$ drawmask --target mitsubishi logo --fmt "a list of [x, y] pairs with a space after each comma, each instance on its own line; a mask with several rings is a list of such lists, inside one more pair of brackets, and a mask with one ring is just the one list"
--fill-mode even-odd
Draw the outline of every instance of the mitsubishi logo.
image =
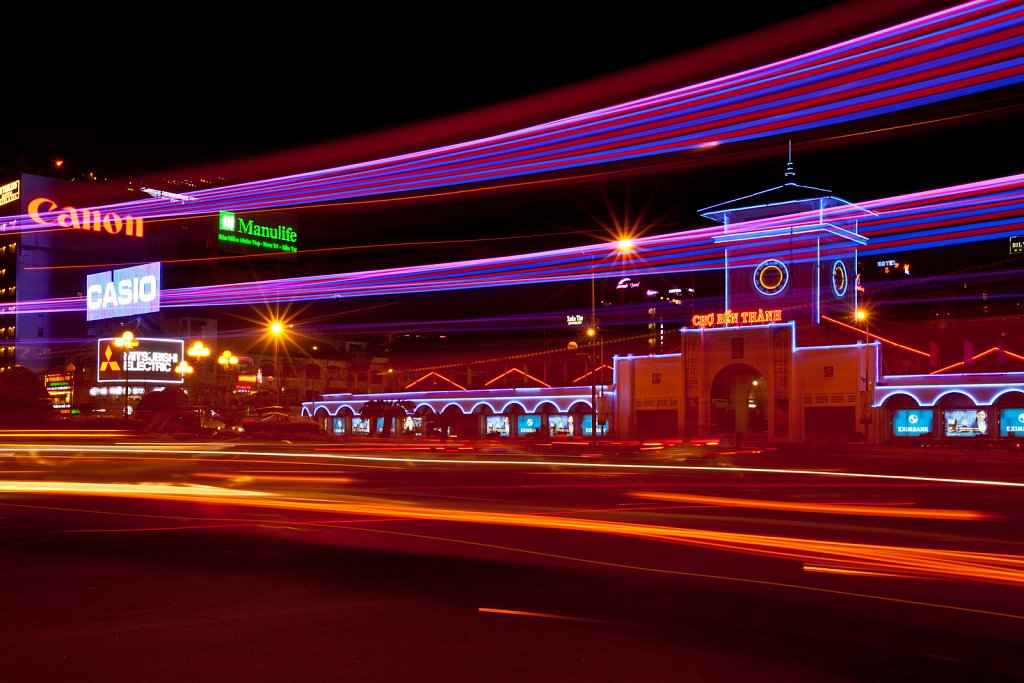
[[108, 344], [103, 355], [105, 360], [101, 361], [100, 368], [101, 372], [109, 369], [111, 371], [121, 371], [117, 361], [112, 359], [114, 353], [110, 344]]

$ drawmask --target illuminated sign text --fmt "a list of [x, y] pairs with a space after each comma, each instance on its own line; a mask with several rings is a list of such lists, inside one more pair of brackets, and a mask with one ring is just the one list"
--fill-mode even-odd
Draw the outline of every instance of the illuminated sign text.
[[97, 345], [97, 381], [101, 383], [116, 383], [183, 384], [182, 376], [175, 372], [175, 368], [184, 356], [184, 341], [179, 339], [137, 338], [138, 346], [129, 350], [117, 346], [118, 337], [98, 339]]
[[0, 186], [0, 206], [8, 204], [18, 200], [20, 197], [20, 180], [17, 180]]
[[240, 247], [248, 247], [255, 250], [262, 250], [288, 252], [297, 252], [296, 244], [298, 236], [294, 228], [281, 222], [282, 216], [272, 221], [279, 224], [275, 227], [268, 225], [261, 225], [252, 218], [247, 218], [229, 211], [223, 211], [219, 213], [218, 234], [218, 241], [230, 245], [236, 245]]
[[697, 314], [692, 317], [692, 325], [696, 327], [733, 326], [744, 324], [764, 324], [776, 322], [782, 322], [782, 311], [757, 309], [756, 311], [750, 311], [734, 312], [730, 310], [725, 312], [702, 314]]
[[566, 315], [566, 319], [567, 325], [571, 326], [576, 325], [582, 325], [584, 320], [584, 316], [580, 314], [575, 315]]
[[[144, 219], [110, 212], [105, 212], [89, 209], [78, 209], [69, 205], [59, 210], [54, 220], [60, 227], [118, 235], [123, 232], [126, 236], [143, 237], [144, 231]], [[54, 221], [43, 218], [40, 214], [58, 211], [57, 202], [47, 198], [35, 198], [28, 204], [28, 213], [34, 222], [41, 225], [51, 225]]]
[[160, 263], [156, 262], [128, 268], [87, 275], [86, 292], [87, 320], [92, 321], [116, 317], [131, 316], [158, 311], [160, 307]]

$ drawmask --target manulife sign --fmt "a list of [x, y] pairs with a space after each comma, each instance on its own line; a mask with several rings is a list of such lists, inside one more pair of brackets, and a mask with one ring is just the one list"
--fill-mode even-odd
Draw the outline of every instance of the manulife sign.
[[296, 223], [294, 216], [278, 212], [260, 212], [249, 214], [220, 211], [217, 232], [218, 246], [225, 251], [244, 254], [274, 252], [293, 253], [297, 251], [298, 234], [295, 227]]

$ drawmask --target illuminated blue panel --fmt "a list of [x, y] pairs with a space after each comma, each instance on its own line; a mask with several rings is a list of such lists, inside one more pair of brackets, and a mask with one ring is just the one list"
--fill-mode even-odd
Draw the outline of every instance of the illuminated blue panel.
[[[583, 436], [593, 436], [593, 414], [586, 414], [582, 416], [582, 432]], [[598, 435], [607, 435], [607, 423], [599, 423], [598, 428]]]
[[911, 437], [930, 436], [933, 431], [933, 414], [931, 409], [904, 409], [893, 411], [893, 437]]
[[119, 317], [135, 316], [160, 310], [160, 261], [126, 268], [87, 275], [86, 290], [86, 304], [87, 320], [91, 321]]
[[346, 433], [345, 424], [345, 417], [335, 417], [332, 422], [333, 426], [333, 433], [337, 435], [343, 435]]
[[945, 424], [945, 436], [950, 437], [975, 437], [988, 435], [988, 410], [981, 408], [958, 409], [946, 410], [942, 413]]
[[537, 433], [540, 428], [541, 420], [541, 416], [536, 414], [530, 415], [521, 415], [517, 416], [517, 426], [519, 436]]
[[1020, 408], [1005, 408], [1000, 410], [1000, 433], [1002, 437], [1009, 437], [1024, 438], [1024, 409]]

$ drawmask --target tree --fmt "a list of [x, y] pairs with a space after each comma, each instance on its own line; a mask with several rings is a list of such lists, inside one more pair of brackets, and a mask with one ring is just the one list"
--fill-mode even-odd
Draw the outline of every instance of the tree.
[[377, 422], [379, 418], [383, 418], [383, 428], [380, 436], [385, 438], [390, 437], [392, 432], [392, 418], [403, 418], [414, 410], [414, 406], [410, 401], [402, 400], [374, 399], [366, 402], [360, 411], [360, 417], [369, 420], [370, 436], [376, 435]]

